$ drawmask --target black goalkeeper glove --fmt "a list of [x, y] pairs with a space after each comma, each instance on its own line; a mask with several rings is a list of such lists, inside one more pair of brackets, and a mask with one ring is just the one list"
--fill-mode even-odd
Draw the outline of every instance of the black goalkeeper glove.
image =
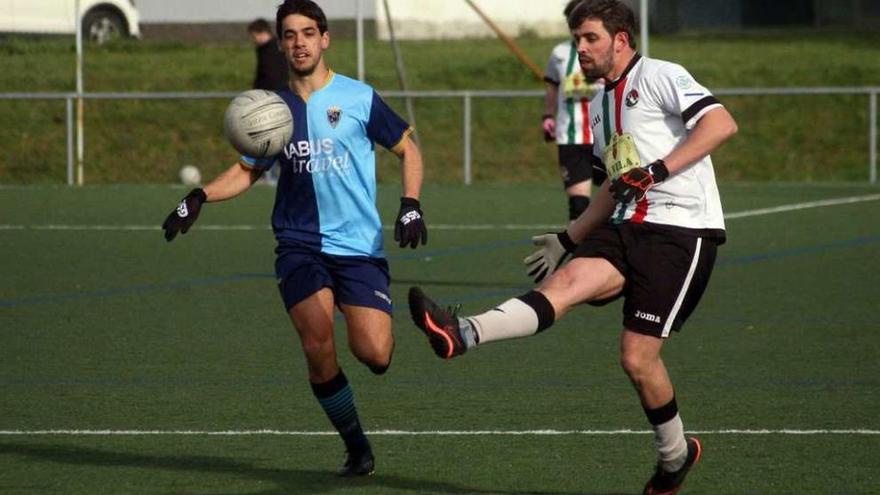
[[401, 197], [401, 203], [400, 208], [395, 225], [394, 240], [399, 242], [399, 247], [403, 248], [407, 245], [414, 249], [420, 241], [423, 246], [427, 243], [427, 229], [422, 214], [419, 201], [415, 199], [407, 197]]
[[635, 168], [628, 171], [613, 181], [610, 187], [610, 191], [617, 202], [627, 204], [634, 200], [637, 202], [642, 200], [650, 189], [662, 182], [669, 176], [669, 172], [663, 160], [658, 160], [643, 168]]
[[192, 190], [166, 218], [162, 225], [164, 232], [165, 239], [169, 242], [174, 239], [178, 232], [185, 234], [195, 222], [198, 217], [202, 205], [206, 200], [206, 195], [200, 187]]

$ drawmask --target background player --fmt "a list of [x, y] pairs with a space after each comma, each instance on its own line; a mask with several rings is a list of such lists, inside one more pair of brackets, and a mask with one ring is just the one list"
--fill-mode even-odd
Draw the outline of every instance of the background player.
[[[602, 81], [588, 80], [581, 70], [574, 41], [570, 40], [559, 44], [552, 50], [545, 72], [546, 87], [542, 125], [546, 141], [556, 141], [559, 169], [568, 199], [569, 220], [575, 220], [589, 205], [592, 183], [601, 184], [605, 178], [604, 172], [593, 167], [592, 134], [589, 124], [589, 102], [602, 88]], [[581, 0], [570, 0], [563, 11], [566, 19]]]
[[[256, 55], [256, 64], [254, 80], [252, 84], [252, 89], [261, 89], [275, 91], [279, 91], [287, 88], [289, 84], [289, 73], [287, 61], [267, 20], [260, 18], [251, 22], [246, 29], [255, 47]], [[271, 185], [277, 184], [278, 176], [278, 167], [271, 167], [262, 174], [261, 181]]]
[[300, 337], [313, 393], [346, 444], [347, 458], [337, 473], [343, 476], [368, 475], [374, 471], [374, 455], [359, 420], [349, 382], [337, 363], [333, 327], [335, 304], [345, 316], [350, 351], [376, 374], [383, 374], [390, 365], [394, 345], [391, 329], [391, 306], [388, 265], [384, 257], [382, 228], [375, 204], [376, 188], [374, 142], [394, 151], [402, 160], [403, 197], [394, 232], [401, 247], [427, 243], [427, 233], [418, 201], [422, 179], [422, 155], [409, 137], [412, 129], [384, 103], [370, 86], [329, 71], [322, 56], [330, 42], [326, 18], [320, 7], [310, 0], [287, 0], [277, 8], [276, 27], [280, 43], [291, 70], [291, 87], [278, 93], [287, 102], [294, 118], [294, 137], [279, 156], [260, 160], [246, 156], [202, 189], [192, 190], [163, 223], [166, 240], [172, 240], [178, 232], [186, 233], [196, 219], [203, 203], [231, 199], [247, 190], [266, 168], [277, 162], [281, 169], [271, 223], [277, 240], [275, 269], [284, 306]]
[[[623, 296], [623, 328], [620, 338], [620, 362], [637, 392], [646, 415], [655, 432], [658, 463], [644, 490], [645, 494], [677, 494], [690, 468], [699, 461], [702, 448], [697, 438], [685, 438], [672, 383], [659, 353], [670, 332], [679, 330], [695, 308], [706, 287], [713, 267], [717, 248], [725, 239], [723, 215], [709, 154], [738, 130], [735, 121], [719, 102], [680, 65], [641, 57], [634, 49], [635, 18], [631, 9], [618, 0], [585, 0], [573, 9], [569, 20], [582, 69], [587, 76], [607, 80], [602, 99], [591, 104], [591, 122], [595, 123], [595, 150], [602, 155], [609, 177], [588, 209], [563, 232], [535, 238], [541, 249], [527, 260], [538, 280], [553, 273], [538, 289], [508, 301], [481, 315], [463, 318], [438, 307], [415, 286], [410, 291], [410, 308], [415, 323], [424, 331], [437, 354], [448, 359], [482, 343], [532, 335], [546, 329], [579, 302], [600, 305]], [[574, 259], [554, 273], [562, 260], [573, 253]]]
[[279, 46], [276, 38], [268, 21], [260, 18], [253, 21], [248, 25], [247, 30], [256, 51], [256, 64], [254, 80], [252, 84], [252, 89], [261, 89], [279, 91], [287, 88], [289, 83], [289, 74], [287, 61]]

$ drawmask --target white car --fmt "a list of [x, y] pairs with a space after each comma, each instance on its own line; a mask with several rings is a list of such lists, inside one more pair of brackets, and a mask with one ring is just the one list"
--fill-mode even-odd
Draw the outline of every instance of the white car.
[[[15, 33], [76, 34], [76, 18], [75, 14], [76, 0], [0, 0], [0, 32]], [[133, 0], [78, 0], [84, 38], [101, 43], [117, 37], [140, 37], [139, 16]]]

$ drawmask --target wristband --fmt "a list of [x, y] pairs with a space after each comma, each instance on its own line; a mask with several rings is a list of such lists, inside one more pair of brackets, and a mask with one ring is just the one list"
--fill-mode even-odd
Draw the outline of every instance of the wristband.
[[567, 232], [567, 229], [558, 234], [558, 236], [560, 243], [567, 252], [571, 253], [577, 248], [577, 244], [575, 244]]
[[406, 206], [413, 207], [417, 209], [421, 208], [420, 207], [420, 203], [419, 200], [413, 198], [407, 197], [401, 197], [401, 206]]
[[202, 188], [196, 188], [191, 191], [188, 195], [189, 196], [194, 195], [202, 203], [206, 202], [207, 198], [206, 194]]
[[660, 183], [667, 179], [670, 175], [667, 167], [662, 159], [658, 159], [649, 165], [648, 170], [653, 177], [655, 183]]

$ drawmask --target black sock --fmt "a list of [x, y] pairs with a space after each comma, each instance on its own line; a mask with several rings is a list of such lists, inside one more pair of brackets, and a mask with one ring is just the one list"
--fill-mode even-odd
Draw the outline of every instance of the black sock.
[[370, 451], [371, 447], [364, 433], [359, 420], [354, 401], [353, 394], [346, 377], [341, 370], [336, 376], [327, 382], [319, 384], [311, 384], [313, 392], [318, 401], [333, 425], [339, 433], [343, 440], [349, 453], [355, 455]]

